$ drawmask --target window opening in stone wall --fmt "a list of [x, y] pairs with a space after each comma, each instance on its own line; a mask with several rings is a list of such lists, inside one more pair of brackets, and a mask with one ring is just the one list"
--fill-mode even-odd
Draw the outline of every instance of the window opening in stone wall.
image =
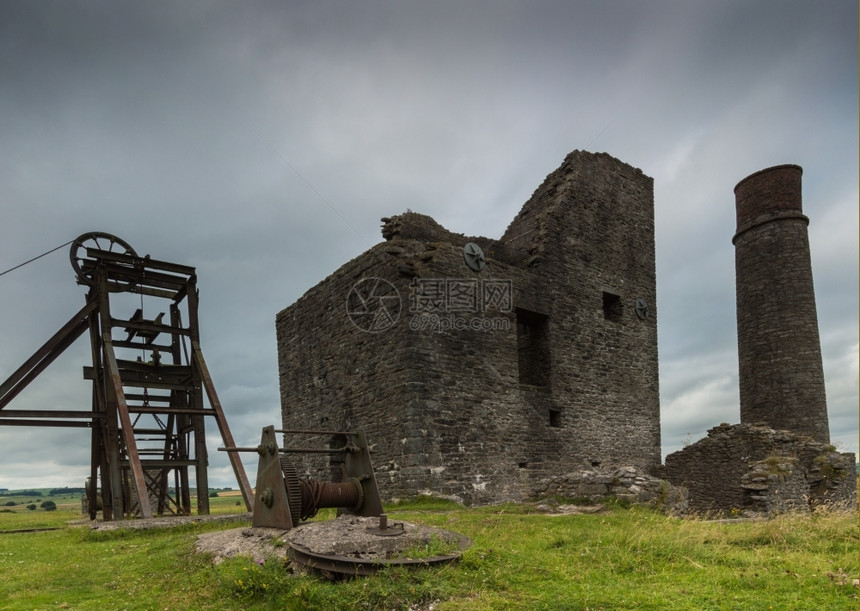
[[613, 322], [620, 322], [622, 317], [622, 302], [620, 296], [609, 292], [603, 292], [603, 310], [604, 318]]
[[560, 410], [556, 410], [550, 409], [549, 412], [549, 427], [557, 428], [561, 426], [561, 414]]
[[537, 386], [546, 386], [549, 381], [550, 363], [548, 341], [548, 316], [526, 310], [516, 309], [517, 323], [517, 339], [519, 378], [519, 383]]

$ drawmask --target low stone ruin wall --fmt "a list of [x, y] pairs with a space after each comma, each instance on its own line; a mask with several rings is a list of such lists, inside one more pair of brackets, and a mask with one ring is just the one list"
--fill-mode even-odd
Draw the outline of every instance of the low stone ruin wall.
[[741, 478], [741, 487], [745, 496], [745, 512], [763, 515], [771, 515], [791, 511], [809, 512], [810, 508], [807, 497], [809, 488], [804, 469], [796, 458], [788, 457], [771, 457], [771, 458], [753, 463], [748, 472]]
[[815, 458], [811, 467], [807, 469], [798, 458], [774, 456], [751, 464], [750, 469], [740, 480], [745, 498], [744, 509], [746, 514], [763, 515], [772, 515], [789, 511], [807, 512], [818, 505], [852, 505], [856, 503], [856, 479], [850, 474], [854, 471], [853, 454], [847, 455], [830, 451]]
[[707, 437], [667, 457], [661, 474], [674, 484], [686, 487], [689, 491], [690, 508], [695, 511], [741, 512], [770, 515], [781, 511], [796, 510], [806, 511], [822, 504], [846, 505], [856, 501], [855, 454], [837, 452], [833, 447], [804, 436], [764, 426], [745, 423], [736, 425], [722, 424], [709, 430]]
[[615, 499], [633, 504], [643, 504], [673, 513], [684, 513], [687, 509], [687, 491], [668, 482], [644, 473], [631, 466], [609, 469], [583, 470], [540, 480], [531, 496], [537, 499], [557, 498], [590, 502], [598, 502], [610, 499]]

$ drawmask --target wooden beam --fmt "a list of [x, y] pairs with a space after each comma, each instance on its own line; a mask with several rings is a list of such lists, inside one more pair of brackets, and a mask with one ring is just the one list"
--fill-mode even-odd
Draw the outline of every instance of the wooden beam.
[[80, 419], [98, 419], [105, 416], [101, 413], [97, 412], [80, 410], [76, 411], [71, 410], [67, 411], [63, 410], [15, 410], [8, 409], [2, 412], [3, 418], [57, 418]]
[[[226, 419], [215, 389], [198, 341], [192, 341], [192, 352], [193, 358], [199, 369], [202, 381], [210, 404], [216, 415], [216, 420], [225, 446], [232, 447], [236, 445], [227, 424]], [[235, 475], [247, 507], [249, 511], [253, 511], [254, 501], [253, 493], [243, 466], [237, 453], [232, 452], [228, 454]]]
[[43, 427], [47, 426], [73, 428], [92, 428], [92, 422], [71, 421], [67, 420], [60, 421], [44, 420], [13, 419], [0, 418], [0, 426], [24, 426]]
[[78, 312], [0, 386], [0, 409], [2, 409], [67, 348], [87, 329], [87, 317], [97, 307], [97, 303], [92, 302], [87, 304]]
[[133, 427], [130, 417], [122, 386], [122, 381], [114, 353], [109, 329], [102, 333], [103, 348], [105, 363], [116, 400], [116, 405], [121, 425], [121, 432], [126, 445], [126, 451], [130, 462], [133, 479], [142, 518], [146, 519], [152, 517], [152, 511], [141, 465], [134, 434]]

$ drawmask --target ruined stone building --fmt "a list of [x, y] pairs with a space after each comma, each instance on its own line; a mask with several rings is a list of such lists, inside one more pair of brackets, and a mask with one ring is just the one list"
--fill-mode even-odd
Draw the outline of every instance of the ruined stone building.
[[660, 464], [660, 435], [655, 272], [653, 180], [638, 170], [608, 155], [574, 151], [535, 191], [500, 239], [469, 237], [446, 230], [428, 216], [409, 212], [383, 220], [383, 241], [347, 263], [276, 316], [283, 423], [286, 429], [363, 429], [371, 445], [377, 479], [383, 498], [411, 496], [427, 490], [476, 503], [525, 498], [539, 479], [584, 467], [630, 465], [649, 471]]

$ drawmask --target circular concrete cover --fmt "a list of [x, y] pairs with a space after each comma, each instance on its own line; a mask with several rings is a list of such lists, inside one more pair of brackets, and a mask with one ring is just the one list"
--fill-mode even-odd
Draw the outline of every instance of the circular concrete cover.
[[388, 520], [387, 527], [380, 529], [380, 518], [343, 515], [334, 520], [307, 523], [290, 530], [286, 537], [290, 547], [288, 554], [292, 560], [319, 570], [351, 575], [367, 575], [387, 566], [418, 565], [430, 565], [454, 561], [473, 544], [471, 540], [461, 534], [437, 528], [418, 525], [402, 521]]

